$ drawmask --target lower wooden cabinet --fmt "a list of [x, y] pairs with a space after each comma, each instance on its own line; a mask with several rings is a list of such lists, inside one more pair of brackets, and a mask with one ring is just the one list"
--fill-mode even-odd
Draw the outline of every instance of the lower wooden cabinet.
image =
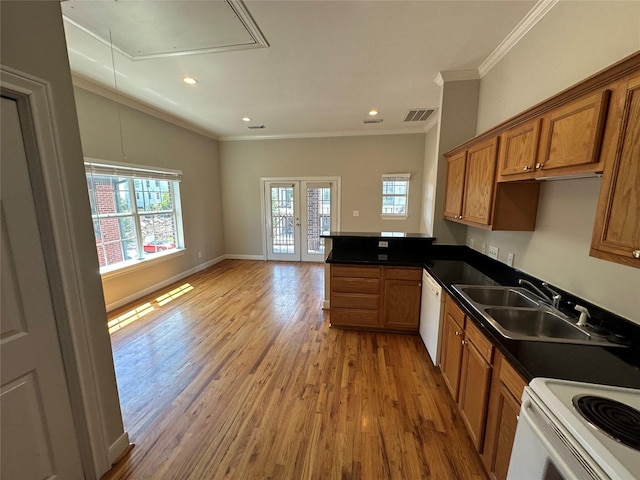
[[443, 378], [454, 400], [458, 400], [460, 374], [461, 370], [464, 335], [465, 315], [455, 302], [447, 294], [445, 297], [445, 310], [443, 320], [443, 335], [442, 346], [443, 350], [441, 354], [440, 367]]
[[465, 339], [463, 343], [463, 350], [458, 404], [463, 419], [477, 451], [481, 452], [483, 446], [489, 394], [491, 383], [493, 352], [494, 347], [472, 322], [467, 322], [465, 329]]
[[481, 454], [482, 460], [491, 479], [502, 480], [506, 479], [520, 408], [520, 401], [526, 382], [513, 368], [498, 351], [494, 363], [494, 378], [491, 386], [486, 427], [485, 444]]
[[331, 324], [338, 327], [409, 332], [413, 333], [419, 330], [422, 268], [400, 267], [345, 265], [331, 264], [330, 269], [331, 274], [330, 307]]
[[506, 478], [520, 407], [520, 399], [526, 382], [515, 370], [474, 322], [465, 316], [455, 300], [448, 295], [445, 298], [445, 309], [443, 329], [443, 349], [440, 366], [444, 381], [458, 406], [459, 411], [475, 447], [481, 457], [487, 471], [492, 479], [502, 480]]

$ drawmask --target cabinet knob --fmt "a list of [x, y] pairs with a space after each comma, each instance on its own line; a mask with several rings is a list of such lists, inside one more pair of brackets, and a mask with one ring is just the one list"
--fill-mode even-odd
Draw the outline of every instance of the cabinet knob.
[[632, 254], [634, 258], [639, 259], [640, 257], [640, 250], [634, 250], [632, 253]]
[[536, 169], [542, 169], [544, 164], [542, 163], [538, 163], [535, 165]]
[[460, 215], [459, 218], [462, 219], [463, 217], [463, 215]]
[[462, 340], [461, 343], [463, 346], [466, 345], [467, 342], [464, 340]]
[[462, 335], [461, 334], [461, 332], [457, 331], [455, 331], [455, 335], [458, 336]]
[[529, 171], [531, 167], [530, 166], [526, 166], [524, 167], [523, 168], [524, 171]]

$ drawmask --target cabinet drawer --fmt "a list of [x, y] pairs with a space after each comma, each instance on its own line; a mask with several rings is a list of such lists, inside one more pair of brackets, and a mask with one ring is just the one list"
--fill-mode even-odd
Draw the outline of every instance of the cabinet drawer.
[[399, 268], [387, 267], [385, 270], [385, 278], [389, 279], [406, 280], [413, 280], [420, 281], [422, 277], [422, 268]]
[[492, 344], [476, 326], [473, 322], [469, 321], [465, 327], [465, 339], [473, 344], [482, 357], [491, 365], [493, 358], [493, 352], [494, 348]]
[[379, 307], [379, 295], [352, 293], [334, 293], [331, 298], [331, 306], [340, 307], [364, 309], [377, 310]]
[[447, 295], [446, 297], [445, 310], [446, 314], [451, 316], [457, 325], [460, 329], [464, 329], [465, 325], [465, 317], [464, 313], [452, 298]]
[[346, 308], [338, 308], [332, 307], [330, 313], [330, 319], [331, 323], [337, 326], [351, 326], [378, 327], [379, 319], [379, 311], [377, 310], [354, 309]]
[[338, 277], [333, 277], [332, 280], [331, 288], [333, 292], [348, 293], [378, 294], [380, 290], [380, 279], [366, 278]]
[[331, 265], [331, 276], [352, 277], [380, 278], [380, 267], [366, 266], [357, 266], [337, 265], [333, 264], [335, 265]]

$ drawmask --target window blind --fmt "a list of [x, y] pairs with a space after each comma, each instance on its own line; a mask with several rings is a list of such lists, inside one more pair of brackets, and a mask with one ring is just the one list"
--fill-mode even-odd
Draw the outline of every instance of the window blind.
[[179, 170], [165, 169], [157, 167], [151, 167], [140, 165], [128, 164], [113, 162], [95, 161], [91, 161], [85, 161], [85, 170], [87, 174], [96, 175], [112, 175], [124, 178], [131, 178], [155, 180], [176, 181], [181, 181], [183, 171]]

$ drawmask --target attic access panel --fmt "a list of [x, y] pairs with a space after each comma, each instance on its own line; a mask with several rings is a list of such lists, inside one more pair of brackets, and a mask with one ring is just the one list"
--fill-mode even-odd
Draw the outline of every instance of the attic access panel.
[[237, 0], [213, 1], [197, 1], [181, 0], [159, 1], [119, 0], [92, 1], [88, 0], [69, 0], [61, 3], [65, 19], [108, 46], [113, 44], [113, 48], [132, 60], [233, 50], [268, 47], [268, 44], [243, 3]]

